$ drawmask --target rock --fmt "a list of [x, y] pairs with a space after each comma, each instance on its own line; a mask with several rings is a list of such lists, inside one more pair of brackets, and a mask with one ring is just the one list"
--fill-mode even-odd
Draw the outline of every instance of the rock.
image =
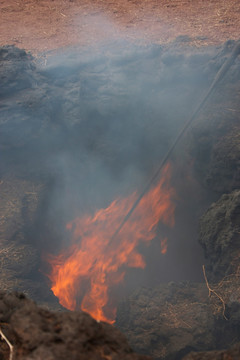
[[[93, 319], [88, 314], [81, 312], [51, 312], [45, 309], [39, 307], [32, 301], [28, 299], [22, 294], [17, 294], [0, 292], [0, 326], [2, 331], [13, 346], [14, 355], [14, 359], [19, 360], [50, 360], [57, 359], [88, 360], [95, 359], [104, 360], [108, 359], [117, 360], [150, 360], [150, 357], [135, 354], [131, 349], [123, 335], [115, 328], [111, 325], [104, 323], [99, 323]], [[9, 358], [5, 343], [0, 342], [0, 355], [4, 360]]]

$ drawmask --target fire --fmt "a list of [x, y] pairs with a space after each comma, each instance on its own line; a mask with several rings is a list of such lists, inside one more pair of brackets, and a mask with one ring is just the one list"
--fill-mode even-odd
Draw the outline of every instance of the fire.
[[[57, 256], [48, 256], [48, 261], [51, 266], [51, 273], [48, 275], [52, 283], [51, 289], [62, 305], [70, 310], [82, 309], [98, 320], [114, 323], [116, 312], [116, 307], [111, 305], [111, 288], [123, 281], [127, 267], [144, 268], [145, 264], [143, 256], [138, 252], [137, 247], [140, 242], [149, 243], [156, 235], [156, 229], [159, 221], [171, 227], [174, 223], [174, 214], [175, 206], [172, 200], [174, 196], [174, 190], [169, 184], [171, 172], [170, 165], [166, 165], [163, 171], [161, 179], [158, 184], [148, 191], [141, 200], [131, 216], [116, 237], [111, 241], [112, 236], [124, 217], [131, 208], [137, 197], [137, 192], [126, 198], [119, 198], [113, 201], [107, 208], [98, 210], [94, 215], [86, 215], [69, 222], [66, 227], [71, 232], [72, 242], [69, 248]], [[162, 254], [167, 252], [167, 238], [162, 243]]]
[[161, 240], [161, 252], [163, 255], [167, 253], [167, 238], [165, 238]]

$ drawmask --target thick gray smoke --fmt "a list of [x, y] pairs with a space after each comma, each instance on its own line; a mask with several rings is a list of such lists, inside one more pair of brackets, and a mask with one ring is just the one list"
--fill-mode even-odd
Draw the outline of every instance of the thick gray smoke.
[[[27, 235], [39, 250], [58, 252], [62, 248], [68, 245], [69, 239], [65, 227], [66, 223], [76, 217], [107, 206], [117, 197], [129, 195], [136, 190], [140, 191], [153, 174], [177, 134], [194, 109], [204, 91], [210, 84], [220, 64], [211, 62], [215, 50], [209, 49], [203, 53], [186, 50], [180, 38], [176, 43], [163, 47], [158, 45], [138, 46], [123, 41], [115, 44], [82, 49], [67, 49], [57, 54], [45, 54], [37, 61], [16, 48], [2, 48], [0, 54], [2, 67], [1, 74], [3, 79], [1, 117], [1, 141], [2, 157], [1, 174], [11, 173], [18, 177], [37, 179], [45, 184], [45, 191], [39, 207], [37, 219]], [[183, 280], [196, 280], [201, 278], [202, 253], [197, 241], [197, 221], [206, 196], [192, 173], [191, 156], [189, 152], [187, 135], [171, 159], [173, 170], [172, 183], [177, 192], [175, 229], [170, 230], [159, 224], [159, 232], [168, 237], [168, 253], [161, 256], [159, 240], [155, 240], [147, 249], [143, 247], [141, 251], [146, 257], [147, 266], [145, 271], [133, 270], [128, 274], [128, 287], [135, 285], [154, 285], [160, 281]]]

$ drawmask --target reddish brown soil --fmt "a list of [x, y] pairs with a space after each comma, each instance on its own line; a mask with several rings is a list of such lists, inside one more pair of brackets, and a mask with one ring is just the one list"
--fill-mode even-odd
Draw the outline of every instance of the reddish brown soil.
[[186, 35], [190, 37], [193, 44], [197, 46], [220, 43], [229, 39], [240, 39], [240, 0], [126, 0], [14, 0], [0, 0], [0, 45], [13, 44], [31, 51], [35, 54], [39, 52], [71, 45], [86, 45], [95, 44], [101, 41], [113, 41], [120, 38], [126, 38], [134, 41], [164, 43], [172, 40], [180, 35]]

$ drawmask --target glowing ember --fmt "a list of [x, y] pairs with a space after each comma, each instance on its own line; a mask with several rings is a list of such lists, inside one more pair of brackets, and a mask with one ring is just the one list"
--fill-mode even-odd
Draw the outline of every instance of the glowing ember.
[[[156, 235], [156, 230], [159, 220], [169, 226], [174, 226], [174, 213], [175, 207], [172, 201], [174, 190], [169, 184], [170, 176], [170, 164], [164, 168], [160, 182], [147, 193], [141, 200], [133, 213], [114, 240], [110, 242], [112, 235], [132, 206], [137, 197], [136, 192], [127, 198], [117, 199], [111, 203], [109, 207], [97, 211], [94, 215], [86, 215], [78, 218], [67, 224], [67, 228], [72, 234], [72, 243], [70, 247], [58, 256], [49, 256], [47, 260], [52, 268], [49, 277], [52, 283], [52, 290], [63, 306], [71, 310], [75, 310], [79, 307], [90, 314], [98, 320], [114, 323], [117, 308], [110, 304], [112, 287], [123, 281], [127, 267], [144, 268], [145, 264], [143, 257], [136, 249], [140, 242], [150, 242]], [[167, 239], [163, 239], [160, 252], [167, 253]]]

